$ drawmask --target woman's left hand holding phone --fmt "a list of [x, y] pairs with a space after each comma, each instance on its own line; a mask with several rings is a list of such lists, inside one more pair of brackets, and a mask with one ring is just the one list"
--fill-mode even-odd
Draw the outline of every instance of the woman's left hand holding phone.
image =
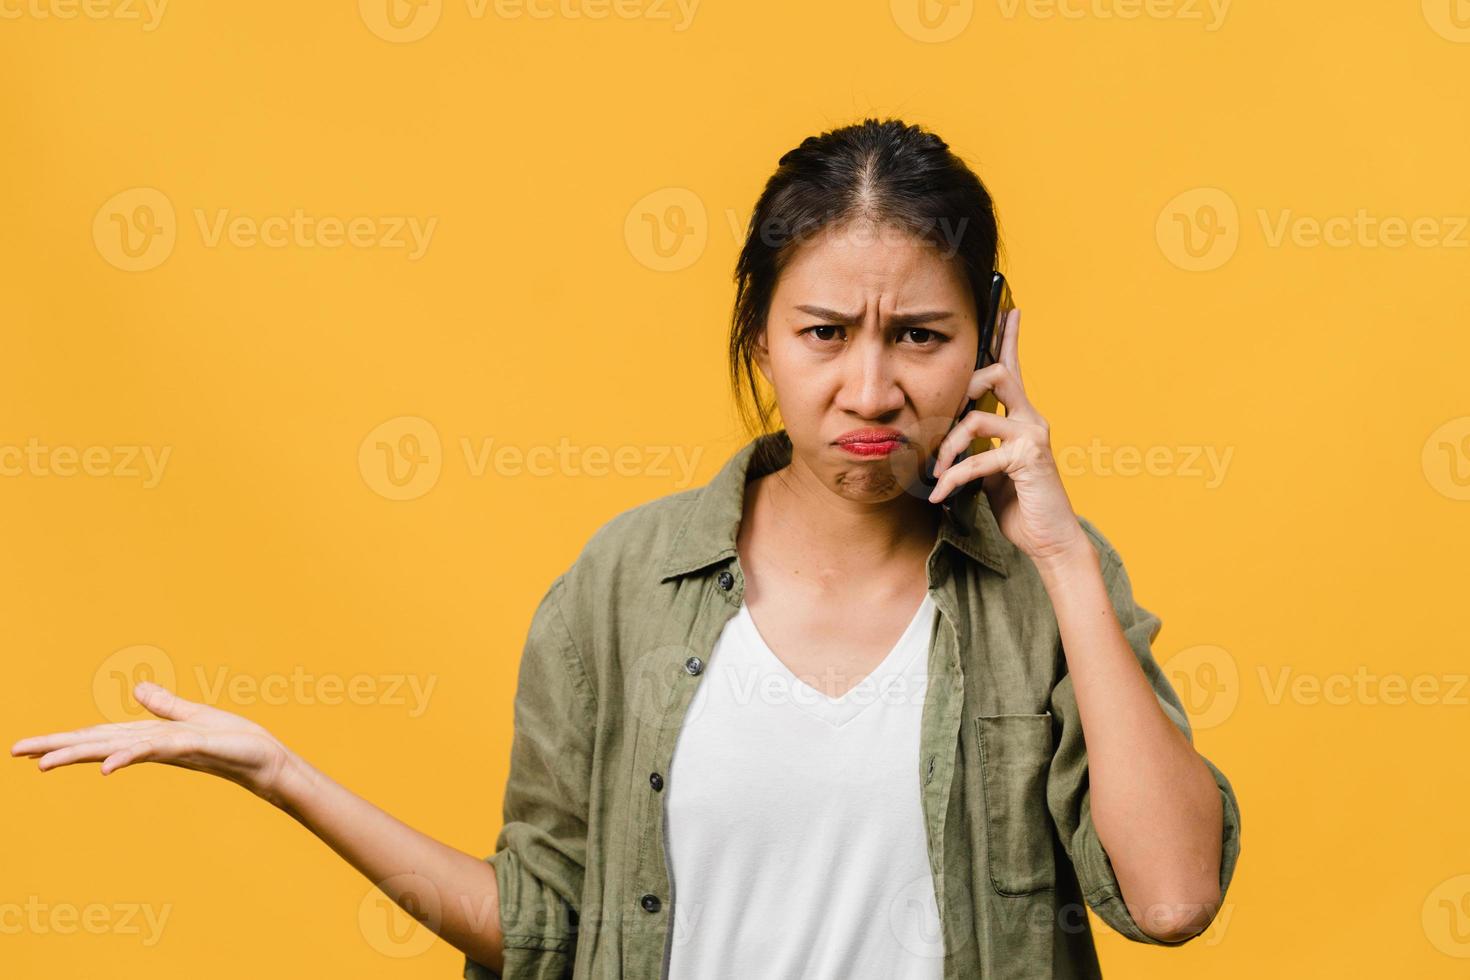
[[[938, 479], [928, 499], [937, 503], [966, 483], [979, 480], [999, 526], [1007, 538], [1037, 563], [1061, 561], [1092, 547], [1080, 525], [1065, 490], [1050, 445], [1050, 425], [1029, 401], [1024, 389], [1018, 355], [1019, 309], [1012, 309], [1007, 316], [999, 361], [974, 371], [966, 394], [975, 400], [989, 390], [1006, 410], [1005, 416], [976, 409], [960, 419], [939, 446], [934, 471]], [[953, 462], [976, 438], [1000, 438], [1000, 445]]]

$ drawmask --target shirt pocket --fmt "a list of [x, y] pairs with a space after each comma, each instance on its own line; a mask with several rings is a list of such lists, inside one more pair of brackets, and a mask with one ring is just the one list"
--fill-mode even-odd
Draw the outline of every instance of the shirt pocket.
[[1053, 750], [1052, 717], [1050, 712], [1038, 714], [978, 715], [974, 720], [979, 750], [983, 796], [985, 803], [985, 835], [990, 879], [995, 890], [1002, 895], [1025, 895], [1055, 887], [1055, 857], [1052, 844], [1051, 821], [1047, 803], [1047, 782]]

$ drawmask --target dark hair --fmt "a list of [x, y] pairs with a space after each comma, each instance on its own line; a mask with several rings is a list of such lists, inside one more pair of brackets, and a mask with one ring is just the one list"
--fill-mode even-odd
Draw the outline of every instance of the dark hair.
[[730, 381], [740, 416], [747, 429], [757, 435], [771, 432], [774, 404], [762, 399], [752, 354], [757, 337], [765, 325], [778, 278], [799, 245], [829, 226], [840, 227], [857, 218], [896, 226], [940, 248], [945, 258], [958, 257], [969, 282], [977, 311], [986, 309], [992, 270], [998, 270], [1000, 239], [992, 198], [981, 180], [942, 138], [915, 125], [872, 118], [808, 138], [779, 158], [777, 170], [767, 181], [752, 214], [735, 272], [737, 287], [728, 351]]

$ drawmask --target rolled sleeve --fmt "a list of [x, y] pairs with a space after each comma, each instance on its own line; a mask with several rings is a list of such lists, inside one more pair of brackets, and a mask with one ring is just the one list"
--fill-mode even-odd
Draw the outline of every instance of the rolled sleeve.
[[[1048, 778], [1048, 803], [1061, 840], [1074, 867], [1084, 900], [1105, 923], [1125, 937], [1140, 943], [1177, 947], [1195, 936], [1173, 941], [1160, 940], [1143, 931], [1126, 908], [1116, 874], [1099, 838], [1091, 816], [1086, 747], [1070, 674], [1065, 674], [1052, 692], [1051, 707], [1057, 730], [1057, 744]], [[1135, 602], [1129, 577], [1115, 551], [1095, 530], [1106, 587], [1118, 621], [1165, 713], [1193, 744], [1192, 733], [1183, 704], [1152, 654], [1152, 645], [1162, 626], [1160, 618]], [[1209, 759], [1204, 759], [1221, 794], [1223, 822], [1219, 887], [1222, 902], [1233, 877], [1240, 850], [1240, 812], [1235, 793], [1227, 777]]]
[[[549, 980], [571, 976], [576, 954], [577, 918], [586, 871], [587, 833], [596, 698], [561, 606], [566, 585], [565, 573], [552, 583], [534, 613], [519, 668], [514, 707], [514, 731], [502, 822], [494, 853], [485, 859], [494, 866], [499, 893], [499, 916], [504, 939], [504, 971], [499, 975], [507, 980]], [[498, 975], [467, 956], [463, 972], [464, 980], [488, 980]]]

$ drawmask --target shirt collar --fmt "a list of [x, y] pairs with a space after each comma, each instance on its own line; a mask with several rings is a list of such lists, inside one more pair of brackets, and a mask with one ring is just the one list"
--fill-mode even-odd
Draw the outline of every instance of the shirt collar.
[[[736, 554], [736, 535], [743, 512], [745, 490], [749, 480], [785, 466], [791, 459], [792, 445], [785, 428], [756, 437], [735, 453], [706, 485], [697, 490], [694, 501], [665, 556], [660, 571], [662, 581], [701, 569]], [[963, 496], [969, 529], [957, 522], [948, 509], [943, 509], [938, 539], [974, 560], [1004, 576], [1008, 574], [1007, 554], [1012, 547], [1001, 532], [983, 491]]]

